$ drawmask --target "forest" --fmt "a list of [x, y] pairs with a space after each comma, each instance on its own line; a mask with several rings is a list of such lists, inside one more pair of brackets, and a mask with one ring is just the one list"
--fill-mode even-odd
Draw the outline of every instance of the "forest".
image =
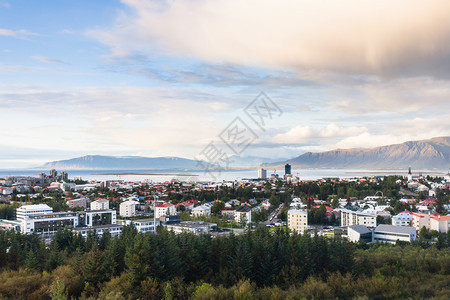
[[238, 236], [233, 235], [213, 238], [208, 235], [197, 236], [189, 233], [176, 235], [161, 228], [156, 235], [139, 233], [131, 226], [126, 226], [120, 236], [113, 238], [107, 233], [100, 238], [93, 234], [84, 239], [70, 231], [59, 231], [49, 244], [35, 235], [24, 235], [10, 231], [0, 231], [0, 299], [218, 299], [317, 299], [373, 297], [379, 299], [406, 298], [446, 298], [450, 293], [450, 251], [447, 239], [438, 246], [427, 243], [408, 245], [354, 244], [340, 238], [326, 238], [315, 236], [290, 234], [281, 230], [271, 231], [265, 228], [259, 228]]

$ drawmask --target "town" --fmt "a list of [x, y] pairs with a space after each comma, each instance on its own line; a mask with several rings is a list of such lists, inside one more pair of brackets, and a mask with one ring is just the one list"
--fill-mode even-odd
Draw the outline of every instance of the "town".
[[413, 175], [410, 168], [407, 176], [373, 176], [357, 178], [327, 178], [311, 181], [302, 181], [298, 176], [291, 174], [291, 166], [286, 164], [283, 176], [275, 173], [268, 177], [265, 168], [258, 169], [258, 178], [223, 182], [184, 182], [176, 179], [162, 183], [145, 182], [129, 182], [125, 180], [85, 181], [81, 178], [68, 179], [68, 172], [51, 170], [49, 175], [42, 173], [39, 177], [11, 176], [0, 179], [0, 229], [36, 235], [49, 243], [58, 231], [69, 230], [86, 238], [90, 233], [100, 237], [107, 232], [113, 237], [120, 234], [124, 226], [133, 226], [141, 233], [157, 233], [160, 226], [175, 233], [190, 232], [196, 235], [207, 234], [213, 236], [236, 234], [244, 234], [246, 230], [254, 230], [258, 227], [278, 228], [293, 233], [345, 238], [352, 242], [376, 243], [381, 242], [396, 243], [403, 242], [410, 243], [421, 242], [446, 244], [450, 224], [449, 207], [450, 174], [440, 177]]

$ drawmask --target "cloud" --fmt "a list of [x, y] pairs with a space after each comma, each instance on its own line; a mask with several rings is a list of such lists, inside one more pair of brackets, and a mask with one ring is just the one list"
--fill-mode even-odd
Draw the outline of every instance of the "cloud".
[[0, 1], [0, 6], [6, 8], [11, 8], [11, 7], [10, 3], [2, 1]]
[[0, 36], [14, 37], [17, 38], [24, 38], [30, 36], [38, 36], [39, 34], [25, 30], [12, 30], [1, 28], [0, 29]]
[[37, 55], [35, 55], [30, 58], [33, 58], [35, 60], [45, 63], [52, 64], [68, 64], [67, 62], [57, 59], [50, 58], [45, 56]]
[[360, 0], [325, 1], [289, 0], [281, 2], [274, 0], [203, 0], [145, 1], [123, 0], [132, 12], [121, 12], [113, 29], [98, 29], [87, 32], [109, 46], [113, 55], [124, 57], [138, 51], [149, 53], [156, 51], [170, 55], [191, 56], [210, 62], [221, 62], [240, 65], [254, 65], [272, 68], [288, 68], [302, 70], [320, 70], [359, 74], [372, 74], [384, 76], [421, 76], [448, 77], [450, 73], [450, 21], [448, 17], [450, 2], [437, 0], [424, 1], [418, 0], [382, 0], [363, 4]]
[[370, 82], [366, 82], [345, 87], [340, 87], [335, 90], [335, 101], [330, 103], [333, 109], [342, 111], [351, 114], [362, 114], [382, 112], [390, 112], [418, 114], [425, 113], [430, 113], [450, 108], [450, 103], [448, 100], [450, 97], [450, 80], [436, 79], [428, 77], [417, 77], [413, 78], [399, 78], [394, 80]]
[[359, 134], [367, 131], [368, 129], [365, 127], [355, 127], [357, 126], [344, 127], [331, 123], [321, 128], [315, 128], [308, 125], [306, 126], [301, 126], [299, 125], [292, 128], [286, 132], [275, 135], [273, 139], [274, 143], [291, 144], [298, 144], [307, 143], [311, 139], [326, 138], [333, 138]]
[[15, 126], [11, 133], [2, 135], [2, 142], [11, 146], [26, 144], [66, 151], [78, 151], [102, 153], [114, 151], [131, 154], [139, 152], [149, 155], [178, 155], [185, 156], [197, 154], [199, 150], [217, 136], [223, 128], [221, 119], [222, 113], [230, 109], [229, 104], [221, 101], [212, 95], [210, 96], [214, 101], [204, 99], [205, 95], [198, 95], [190, 89], [176, 89], [125, 87], [109, 88], [92, 87], [53, 89], [38, 87], [4, 87], [0, 93], [0, 110], [4, 113], [0, 125], [5, 126], [14, 120], [21, 119], [20, 126]]

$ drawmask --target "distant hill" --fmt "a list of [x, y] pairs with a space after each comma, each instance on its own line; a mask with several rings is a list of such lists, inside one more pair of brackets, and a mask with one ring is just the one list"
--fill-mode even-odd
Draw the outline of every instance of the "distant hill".
[[[75, 169], [120, 170], [153, 169], [195, 169], [202, 168], [202, 166], [197, 164], [197, 161], [189, 159], [176, 157], [151, 157], [129, 156], [113, 156], [91, 155], [64, 160], [49, 162], [39, 167], [43, 169], [51, 169], [68, 170]], [[229, 167], [238, 168], [251, 167], [255, 167], [264, 162], [272, 162], [266, 158], [256, 157], [245, 157], [231, 156], [229, 160]], [[227, 167], [224, 163], [221, 167]]]
[[450, 169], [450, 137], [439, 137], [430, 139], [415, 141], [410, 141], [403, 143], [371, 148], [340, 149], [317, 153], [307, 152], [295, 158], [276, 163], [271, 163], [263, 164], [266, 166], [276, 166], [283, 165], [287, 163], [295, 167], [320, 168], [375, 169], [405, 169], [409, 167], [416, 169], [434, 169], [445, 170]]
[[196, 168], [198, 163], [194, 160], [176, 157], [151, 157], [129, 156], [113, 156], [91, 155], [64, 160], [49, 162], [40, 167], [46, 169], [61, 169], [65, 170], [76, 169], [94, 169], [105, 170], [109, 169], [113, 170], [140, 169], [159, 169]]

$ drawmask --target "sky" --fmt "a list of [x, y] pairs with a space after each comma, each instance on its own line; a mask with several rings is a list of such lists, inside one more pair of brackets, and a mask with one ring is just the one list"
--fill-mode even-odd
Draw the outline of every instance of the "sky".
[[[40, 1], [0, 0], [0, 169], [31, 167], [50, 161], [94, 154], [102, 155], [175, 156], [204, 159], [213, 144], [219, 153], [272, 158], [292, 158], [309, 151], [324, 151], [338, 148], [371, 147], [450, 135], [450, 1], [386, 0], [371, 1], [351, 0], [284, 0], [206, 0]], [[236, 118], [252, 135], [251, 141], [237, 151], [223, 135], [235, 126]], [[263, 127], [245, 109], [261, 102], [262, 97], [277, 110], [267, 112]]]

